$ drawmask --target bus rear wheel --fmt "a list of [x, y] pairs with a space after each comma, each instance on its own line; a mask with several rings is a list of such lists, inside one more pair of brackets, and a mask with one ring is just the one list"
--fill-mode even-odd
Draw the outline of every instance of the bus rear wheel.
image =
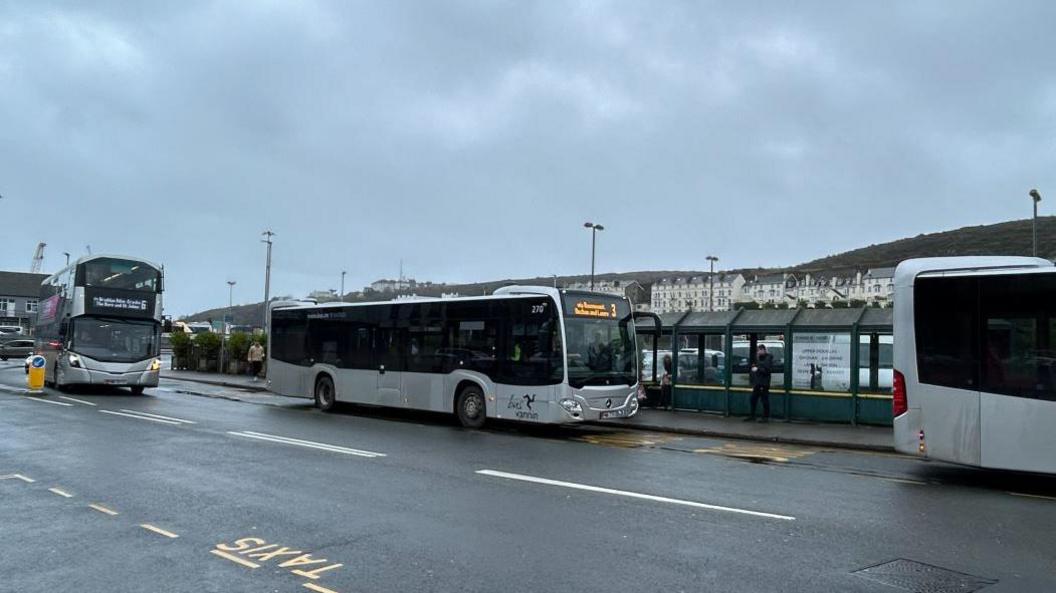
[[327, 375], [322, 375], [316, 382], [314, 395], [316, 407], [325, 412], [331, 411], [336, 406], [336, 391], [332, 379]]
[[485, 398], [482, 390], [476, 386], [466, 386], [459, 394], [456, 400], [456, 413], [459, 421], [463, 427], [476, 429], [480, 428], [484, 425], [486, 418], [486, 407]]

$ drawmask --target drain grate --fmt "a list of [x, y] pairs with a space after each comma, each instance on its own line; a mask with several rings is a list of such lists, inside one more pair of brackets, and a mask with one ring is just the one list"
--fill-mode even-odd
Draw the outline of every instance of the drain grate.
[[972, 575], [906, 559], [897, 559], [892, 561], [858, 570], [852, 573], [867, 579], [887, 585], [916, 593], [972, 593], [997, 582], [997, 580]]

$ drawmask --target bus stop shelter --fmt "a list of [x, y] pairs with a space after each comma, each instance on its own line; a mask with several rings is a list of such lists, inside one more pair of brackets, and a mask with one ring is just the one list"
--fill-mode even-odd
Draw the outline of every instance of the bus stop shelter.
[[892, 348], [892, 310], [888, 308], [849, 308], [845, 309], [751, 309], [732, 311], [667, 313], [660, 315], [660, 330], [650, 321], [636, 324], [640, 350], [641, 375], [651, 403], [662, 408], [744, 416], [750, 412], [750, 372], [759, 345], [764, 345], [773, 357], [770, 396], [772, 418], [877, 425], [891, 425]]

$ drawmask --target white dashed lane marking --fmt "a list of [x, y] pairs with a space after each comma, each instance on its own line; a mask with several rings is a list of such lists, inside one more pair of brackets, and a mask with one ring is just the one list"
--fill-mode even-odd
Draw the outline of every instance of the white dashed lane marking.
[[349, 455], [371, 458], [384, 457], [386, 454], [375, 452], [349, 448], [336, 445], [315, 442], [292, 438], [249, 431], [228, 431], [228, 434], [244, 438], [276, 443], [303, 447]]
[[485, 469], [476, 471], [477, 474], [520, 481], [592, 492], [685, 506], [702, 509], [740, 514], [764, 518], [790, 521], [795, 520], [795, 517], [711, 504], [614, 489], [576, 483], [492, 470]]

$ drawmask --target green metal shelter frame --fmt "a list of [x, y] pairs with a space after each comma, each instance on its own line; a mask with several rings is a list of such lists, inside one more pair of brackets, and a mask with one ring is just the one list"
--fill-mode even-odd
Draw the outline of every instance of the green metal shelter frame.
[[[734, 341], [747, 342], [747, 364], [754, 362], [757, 343], [769, 337], [780, 337], [784, 345], [770, 393], [772, 417], [776, 419], [883, 425], [891, 425], [891, 398], [889, 385], [881, 385], [880, 376], [889, 369], [881, 360], [883, 351], [889, 352], [892, 332], [892, 309], [864, 308], [841, 309], [759, 309], [731, 311], [669, 313], [660, 315], [660, 329], [653, 323], [637, 325], [636, 330], [640, 337], [652, 337], [651, 349], [655, 354], [659, 342], [669, 340], [672, 361], [670, 409], [715, 413], [729, 416], [748, 414], [751, 390], [744, 372], [735, 373], [738, 359], [734, 351]], [[796, 335], [821, 334], [848, 338], [849, 366], [846, 370], [846, 390], [794, 387], [792, 364], [797, 350]], [[683, 368], [678, 357], [692, 355], [690, 351], [680, 353], [681, 344], [696, 336], [698, 365], [708, 356], [704, 344], [722, 338], [722, 374], [702, 383], [680, 377]], [[659, 388], [659, 375], [644, 368], [646, 389], [655, 393]], [[814, 367], [809, 372], [813, 386]]]

